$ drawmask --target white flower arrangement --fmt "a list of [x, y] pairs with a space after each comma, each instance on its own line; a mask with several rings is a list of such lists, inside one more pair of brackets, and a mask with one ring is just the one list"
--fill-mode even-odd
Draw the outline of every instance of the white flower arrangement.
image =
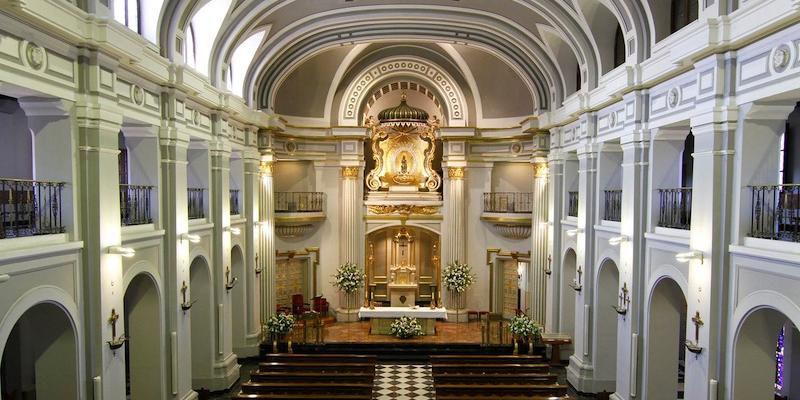
[[445, 287], [449, 290], [461, 293], [465, 292], [474, 282], [476, 278], [471, 269], [467, 264], [461, 264], [457, 260], [450, 263], [444, 268], [442, 277]]
[[291, 315], [283, 313], [279, 313], [270, 317], [267, 322], [267, 328], [270, 333], [274, 336], [280, 336], [288, 334], [293, 329], [294, 325], [294, 317]]
[[423, 329], [415, 317], [404, 316], [392, 322], [390, 329], [390, 333], [395, 336], [401, 339], [406, 339], [418, 336], [423, 336], [424, 334]]
[[348, 262], [338, 267], [332, 283], [336, 287], [343, 292], [349, 294], [354, 292], [363, 286], [366, 275], [364, 273], [356, 264]]
[[542, 328], [527, 316], [523, 314], [512, 318], [509, 327], [510, 332], [515, 336], [519, 338], [530, 338], [533, 342], [538, 341], [541, 337]]

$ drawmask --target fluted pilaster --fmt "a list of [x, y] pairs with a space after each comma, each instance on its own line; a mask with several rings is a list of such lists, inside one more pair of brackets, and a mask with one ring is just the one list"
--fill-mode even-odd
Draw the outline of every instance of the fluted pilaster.
[[548, 228], [547, 224], [548, 218], [548, 168], [546, 160], [539, 160], [534, 164], [533, 199], [531, 239], [531, 259], [530, 272], [528, 277], [529, 283], [528, 288], [530, 315], [532, 319], [543, 325], [546, 323], [547, 277], [545, 272], [548, 268]]
[[258, 228], [259, 236], [259, 260], [262, 270], [259, 276], [260, 282], [261, 324], [264, 330], [267, 319], [275, 312], [275, 255], [274, 232], [274, 211], [273, 162], [270, 156], [262, 154], [262, 158], [259, 167], [259, 176], [260, 180], [259, 189]]
[[360, 243], [363, 239], [361, 236], [362, 203], [359, 197], [360, 187], [360, 168], [356, 166], [347, 166], [342, 168], [341, 173], [342, 179], [341, 183], [340, 214], [340, 263], [352, 262], [361, 265]]

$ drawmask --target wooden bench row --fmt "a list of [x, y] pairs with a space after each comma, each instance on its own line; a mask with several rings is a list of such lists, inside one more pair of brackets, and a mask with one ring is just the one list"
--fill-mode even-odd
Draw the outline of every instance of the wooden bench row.
[[231, 399], [269, 399], [302, 400], [321, 399], [342, 400], [371, 399], [374, 385], [376, 356], [344, 355], [268, 354], [252, 373], [249, 381], [241, 384], [241, 392]]

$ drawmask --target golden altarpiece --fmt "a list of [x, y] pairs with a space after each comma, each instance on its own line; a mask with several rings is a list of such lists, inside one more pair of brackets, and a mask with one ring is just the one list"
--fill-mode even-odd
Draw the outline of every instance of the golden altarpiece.
[[434, 169], [439, 121], [436, 117], [430, 118], [425, 110], [409, 106], [404, 93], [399, 105], [379, 112], [377, 120], [371, 116], [366, 123], [370, 131], [370, 140], [374, 167], [365, 176], [367, 217], [369, 227], [365, 245], [368, 289], [365, 294], [365, 304], [370, 305], [389, 305], [394, 307], [433, 306], [442, 297], [438, 289], [441, 212], [441, 175]]

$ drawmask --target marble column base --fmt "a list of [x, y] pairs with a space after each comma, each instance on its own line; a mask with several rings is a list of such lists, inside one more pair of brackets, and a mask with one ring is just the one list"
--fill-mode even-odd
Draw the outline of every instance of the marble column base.
[[447, 309], [447, 318], [448, 316], [447, 322], [456, 322], [460, 323], [464, 322], [468, 322], [468, 315], [466, 309], [462, 309], [458, 311], [451, 309]]
[[359, 321], [359, 317], [358, 315], [359, 309], [348, 309], [336, 308], [335, 311], [335, 315], [337, 322], [352, 322]]

